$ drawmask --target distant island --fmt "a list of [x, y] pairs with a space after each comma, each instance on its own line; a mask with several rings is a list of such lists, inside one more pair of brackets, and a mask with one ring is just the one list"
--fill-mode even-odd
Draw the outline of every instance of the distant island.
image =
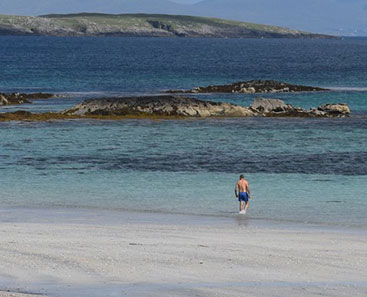
[[281, 82], [273, 80], [252, 80], [250, 81], [242, 81], [229, 84], [225, 85], [212, 85], [205, 87], [196, 87], [192, 89], [188, 90], [167, 90], [166, 93], [246, 93], [250, 94], [257, 93], [277, 93], [300, 92], [313, 92], [328, 91], [328, 89], [317, 87], [300, 85], [290, 84], [285, 82]]
[[140, 14], [115, 14], [82, 13], [78, 14], [63, 14], [45, 15], [37, 17], [25, 16], [0, 15], [0, 35], [34, 35], [57, 36], [118, 36], [153, 37], [205, 37], [228, 38], [317, 38], [324, 39], [337, 37], [327, 35], [310, 33], [281, 27], [257, 24], [245, 22], [225, 20], [216, 18], [176, 15]]

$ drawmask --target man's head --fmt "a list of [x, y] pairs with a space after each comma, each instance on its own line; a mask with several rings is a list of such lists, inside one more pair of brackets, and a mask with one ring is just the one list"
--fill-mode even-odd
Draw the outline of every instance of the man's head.
[[244, 175], [241, 174], [240, 177], [240, 179], [244, 179]]

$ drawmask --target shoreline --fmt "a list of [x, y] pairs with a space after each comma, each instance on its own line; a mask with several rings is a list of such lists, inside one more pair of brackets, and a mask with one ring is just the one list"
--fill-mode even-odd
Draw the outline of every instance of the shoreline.
[[108, 212], [103, 214], [92, 210], [82, 217], [77, 211], [66, 221], [60, 220], [71, 212], [67, 210], [59, 211], [59, 217], [46, 209], [47, 218], [31, 213], [29, 217], [21, 216], [16, 220], [4, 220], [4, 211], [0, 213], [1, 220], [0, 229], [0, 259], [3, 269], [0, 274], [0, 297], [24, 297], [20, 295], [10, 295], [1, 291], [28, 292], [48, 296], [72, 297], [123, 296], [135, 297], [150, 296], [212, 296], [216, 294], [227, 297], [241, 296], [245, 293], [249, 296], [314, 296], [320, 294], [327, 296], [365, 296], [367, 289], [366, 237], [358, 234], [350, 234], [319, 229], [300, 229], [244, 224], [215, 224], [209, 219], [196, 222], [189, 216], [176, 216], [174, 221], [166, 216], [126, 214]]
[[205, 227], [221, 227], [225, 228], [238, 227], [283, 230], [296, 230], [308, 232], [328, 232], [338, 234], [361, 235], [367, 235], [366, 226], [358, 225], [336, 225], [331, 223], [311, 222], [297, 221], [293, 220], [252, 217], [250, 209], [247, 215], [240, 215], [237, 210], [228, 213], [208, 214], [184, 213], [161, 211], [150, 211], [130, 209], [118, 209], [83, 207], [29, 207], [16, 206], [12, 207], [0, 207], [0, 223], [11, 223], [35, 224], [67, 224], [71, 222], [77, 223], [83, 225], [100, 224], [112, 226], [127, 224], [175, 225], [180, 226]]
[[38, 297], [47, 296], [45, 295], [40, 295], [36, 293], [28, 292], [19, 292], [15, 290], [14, 291], [8, 290], [4, 290], [2, 291], [0, 287], [0, 297]]

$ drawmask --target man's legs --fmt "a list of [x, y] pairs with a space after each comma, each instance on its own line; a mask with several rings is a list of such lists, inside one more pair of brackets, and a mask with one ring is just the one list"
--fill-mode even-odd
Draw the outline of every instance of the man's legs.
[[240, 210], [241, 212], [244, 208], [244, 203], [241, 199], [240, 204]]
[[246, 201], [245, 204], [245, 213], [246, 213], [249, 206], [249, 201]]

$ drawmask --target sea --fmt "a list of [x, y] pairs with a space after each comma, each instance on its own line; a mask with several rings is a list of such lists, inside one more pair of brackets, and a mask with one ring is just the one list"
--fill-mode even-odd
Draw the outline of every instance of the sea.
[[[20, 106], [0, 107], [0, 112], [23, 110], [34, 112], [61, 111], [89, 98], [119, 96], [161, 94], [167, 89], [189, 89], [194, 87], [258, 79], [269, 79], [328, 88], [328, 92], [279, 94], [266, 94], [265, 97], [281, 99], [288, 103], [305, 108], [315, 107], [327, 103], [348, 103], [352, 111], [350, 118], [323, 119], [289, 118], [247, 118], [164, 120], [73, 120], [42, 122], [0, 122], [0, 212], [2, 218], [10, 210], [25, 213], [29, 210], [85, 210], [90, 213], [139, 214], [146, 213], [169, 217], [182, 216], [238, 222], [238, 203], [234, 194], [235, 184], [240, 174], [244, 174], [250, 185], [252, 197], [248, 214], [242, 218], [254, 226], [259, 223], [325, 227], [340, 230], [366, 230], [367, 223], [367, 38], [346, 38], [338, 40], [296, 39], [223, 39], [92, 37], [48, 37], [0, 36], [0, 92], [55, 92], [58, 97]], [[206, 94], [194, 96], [204, 100], [228, 102], [248, 107], [258, 94]]]

